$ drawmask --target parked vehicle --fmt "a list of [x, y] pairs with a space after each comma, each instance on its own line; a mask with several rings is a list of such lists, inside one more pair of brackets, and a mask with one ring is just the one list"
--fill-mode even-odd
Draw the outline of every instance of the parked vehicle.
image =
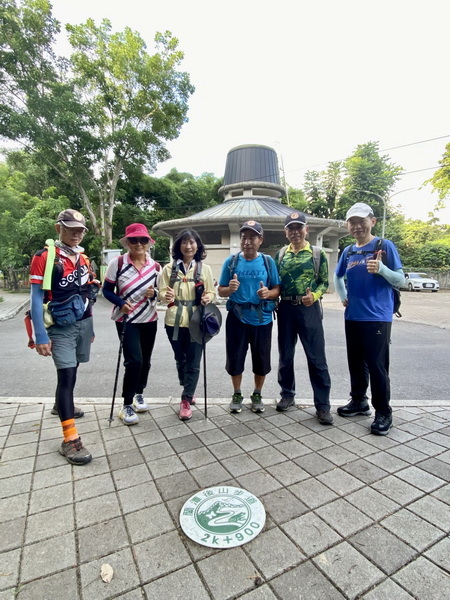
[[433, 292], [439, 292], [439, 282], [434, 279], [429, 277], [426, 273], [420, 272], [406, 272], [405, 275], [405, 282], [401, 289], [405, 289], [409, 291], [418, 291], [429, 290]]

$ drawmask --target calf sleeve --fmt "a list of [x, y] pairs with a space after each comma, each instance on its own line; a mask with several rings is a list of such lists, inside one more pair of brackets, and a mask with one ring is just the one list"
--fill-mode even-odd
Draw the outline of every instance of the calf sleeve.
[[76, 381], [77, 371], [77, 367], [71, 367], [63, 369], [57, 369], [57, 385], [55, 399], [61, 423], [74, 418], [74, 408], [73, 393]]

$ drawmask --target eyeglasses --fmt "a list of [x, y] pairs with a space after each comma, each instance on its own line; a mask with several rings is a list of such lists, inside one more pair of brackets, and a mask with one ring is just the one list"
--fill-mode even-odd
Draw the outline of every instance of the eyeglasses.
[[134, 245], [138, 244], [145, 245], [149, 243], [149, 238], [143, 237], [128, 237], [127, 239], [130, 244]]
[[62, 224], [61, 224], [63, 229], [67, 232], [73, 233], [74, 234], [78, 234], [84, 236], [86, 232], [86, 230], [82, 228], [78, 228], [68, 227]]

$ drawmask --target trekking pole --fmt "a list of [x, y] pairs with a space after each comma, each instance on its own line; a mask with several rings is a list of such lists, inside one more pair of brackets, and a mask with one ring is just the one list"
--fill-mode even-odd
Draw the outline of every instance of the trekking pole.
[[123, 318], [123, 327], [119, 339], [119, 348], [117, 366], [115, 376], [111, 408], [109, 419], [109, 428], [113, 419], [113, 415], [115, 399], [116, 392], [117, 388], [118, 378], [123, 346], [123, 342], [126, 326], [127, 321], [129, 316], [125, 314]]
[[201, 319], [202, 340], [203, 358], [203, 365], [204, 387], [204, 411], [205, 419], [207, 419], [207, 388], [206, 365], [206, 351], [205, 330], [204, 323], [205, 309], [204, 305], [201, 305], [201, 312], [202, 310]]

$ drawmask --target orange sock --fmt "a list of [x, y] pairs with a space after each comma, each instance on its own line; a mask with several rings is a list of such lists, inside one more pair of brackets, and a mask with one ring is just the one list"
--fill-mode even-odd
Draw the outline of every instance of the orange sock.
[[75, 419], [69, 419], [62, 422], [61, 423], [63, 431], [64, 438], [64, 442], [75, 440], [79, 437], [75, 423]]

